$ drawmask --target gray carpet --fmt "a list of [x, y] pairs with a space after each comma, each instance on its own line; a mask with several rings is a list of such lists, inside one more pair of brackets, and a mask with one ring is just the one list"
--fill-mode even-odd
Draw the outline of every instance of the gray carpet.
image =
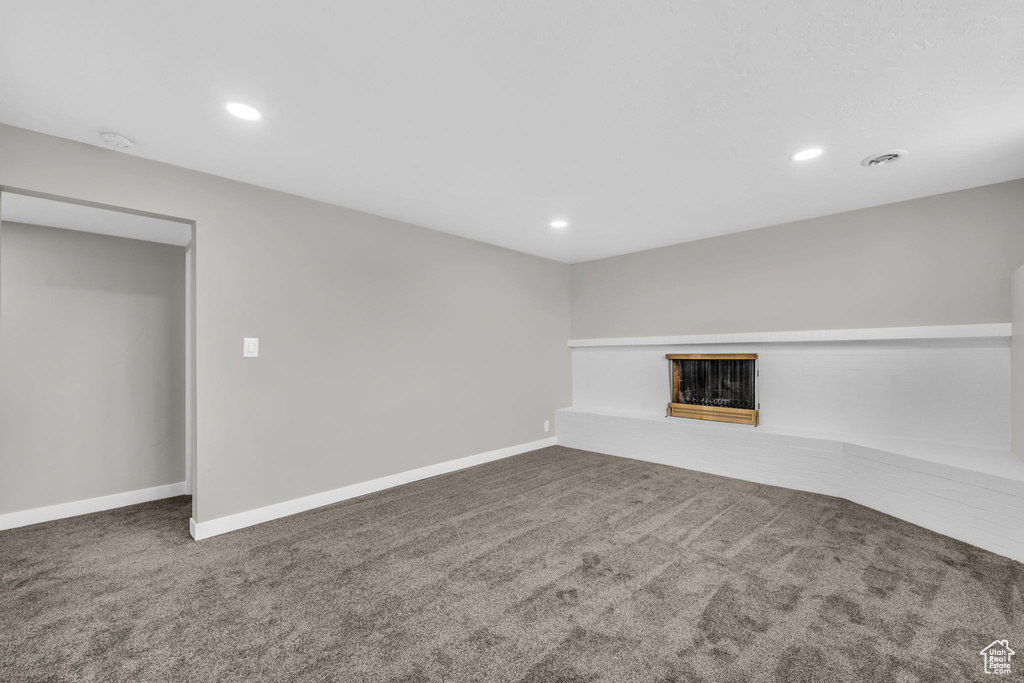
[[917, 682], [984, 681], [979, 650], [999, 637], [1021, 652], [1010, 680], [1024, 679], [1024, 566], [843, 500], [597, 454], [553, 447], [364, 497], [197, 543], [187, 533], [190, 499], [183, 497], [0, 533], [0, 681], [182, 682], [333, 681], [578, 683], [592, 681], [710, 682]]

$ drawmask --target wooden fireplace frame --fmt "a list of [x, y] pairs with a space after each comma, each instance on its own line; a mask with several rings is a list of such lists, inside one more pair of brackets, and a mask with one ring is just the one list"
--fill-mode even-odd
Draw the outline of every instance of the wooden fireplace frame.
[[[670, 402], [667, 411], [667, 417], [677, 417], [758, 426], [759, 422], [759, 410], [702, 406]], [[666, 357], [669, 361], [680, 360], [757, 360], [757, 354], [667, 354]], [[678, 364], [670, 361], [671, 397], [678, 396], [679, 382]]]

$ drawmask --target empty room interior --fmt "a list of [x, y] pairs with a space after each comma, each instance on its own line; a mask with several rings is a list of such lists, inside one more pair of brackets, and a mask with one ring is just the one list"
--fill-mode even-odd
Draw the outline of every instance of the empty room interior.
[[1009, 0], [542, 2], [443, 0], [436, 2], [11, 0], [0, 2], [0, 682], [787, 683], [931, 683], [1024, 678], [1024, 7]]

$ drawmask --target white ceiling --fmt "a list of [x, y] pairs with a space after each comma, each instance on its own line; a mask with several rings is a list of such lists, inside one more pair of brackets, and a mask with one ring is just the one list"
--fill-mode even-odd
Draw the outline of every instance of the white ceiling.
[[[180, 0], [160, 3], [131, 0], [5, 0], [0, 25], [0, 121], [96, 145], [103, 130], [123, 132], [138, 142], [129, 153], [346, 206], [570, 263], [1011, 179], [1024, 176], [1024, 2], [1015, 0], [662, 0], [649, 2], [517, 0], [352, 1], [320, 0]], [[870, 169], [858, 165], [863, 156], [893, 148], [906, 148], [911, 154], [894, 166]], [[227, 101], [249, 102], [265, 114], [256, 124], [234, 119], [223, 108]], [[823, 157], [798, 165], [788, 154], [811, 146], [827, 147]], [[556, 232], [547, 223], [563, 216], [572, 224]]]
[[181, 246], [187, 246], [191, 239], [191, 224], [138, 215], [131, 213], [6, 192], [0, 193], [0, 220], [79, 231]]

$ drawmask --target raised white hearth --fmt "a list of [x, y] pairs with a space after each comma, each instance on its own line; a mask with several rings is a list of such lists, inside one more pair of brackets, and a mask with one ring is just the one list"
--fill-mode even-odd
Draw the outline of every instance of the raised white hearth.
[[[628, 345], [627, 340], [591, 340], [573, 345], [573, 407], [557, 413], [558, 444], [846, 498], [1017, 560], [1024, 561], [1024, 462], [1010, 451], [1010, 363], [1008, 326], [966, 326], [940, 329], [916, 328], [913, 337], [880, 338], [875, 330], [858, 337], [850, 330], [838, 341], [820, 341], [818, 333], [791, 333], [814, 341], [762, 341], [695, 344], [675, 337], [676, 344], [655, 344], [647, 337]], [[665, 417], [669, 380], [667, 353], [757, 353], [760, 427]]]

